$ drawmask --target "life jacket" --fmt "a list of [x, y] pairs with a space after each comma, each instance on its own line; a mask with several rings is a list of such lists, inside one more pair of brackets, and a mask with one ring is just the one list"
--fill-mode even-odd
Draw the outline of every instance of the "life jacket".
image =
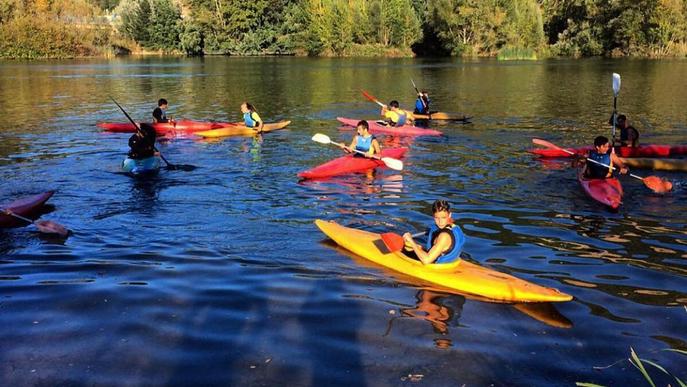
[[460, 258], [460, 254], [465, 241], [465, 237], [458, 225], [452, 224], [447, 225], [444, 229], [439, 229], [434, 223], [430, 228], [425, 246], [425, 250], [427, 251], [431, 250], [435, 240], [441, 233], [448, 233], [452, 240], [451, 245], [448, 251], [440, 255], [434, 263], [447, 263], [455, 261]]
[[[587, 160], [587, 178], [605, 178], [609, 172], [609, 168], [592, 162]], [[611, 155], [610, 151], [604, 154], [599, 153], [592, 149], [589, 154], [588, 158], [595, 161], [605, 165], [611, 165]]]
[[422, 114], [428, 114], [429, 112], [429, 98], [419, 97], [416, 99], [415, 104], [415, 113]]
[[259, 116], [256, 112], [252, 112], [250, 111], [243, 114], [243, 118], [244, 120], [245, 126], [252, 128], [258, 127], [260, 124], [261, 120]]
[[166, 115], [166, 110], [163, 109], [159, 107], [157, 107], [153, 112], [153, 116], [157, 121], [159, 123], [165, 123], [169, 122], [169, 121]]
[[367, 152], [371, 149], [372, 145], [372, 141], [376, 138], [374, 136], [370, 135], [370, 136], [366, 138], [362, 136], [358, 135], [356, 135], [356, 147], [355, 149], [362, 152]]
[[128, 143], [131, 150], [128, 153], [128, 157], [135, 160], [139, 160], [151, 157], [155, 154], [156, 131], [151, 127], [142, 125], [140, 129], [143, 135], [142, 137], [139, 137], [137, 133], [131, 136]]
[[407, 114], [404, 110], [400, 109], [398, 111], [394, 111], [390, 110], [385, 113], [385, 117], [391, 120], [391, 126], [404, 126], [407, 120]]

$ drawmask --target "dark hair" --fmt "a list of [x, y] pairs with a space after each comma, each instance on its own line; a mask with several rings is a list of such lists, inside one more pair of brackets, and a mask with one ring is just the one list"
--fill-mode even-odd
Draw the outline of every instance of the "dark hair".
[[599, 147], [604, 145], [605, 144], [609, 143], [609, 139], [607, 137], [603, 136], [599, 136], [595, 138], [594, 142], [594, 146]]
[[367, 121], [365, 120], [361, 120], [357, 123], [356, 128], [360, 126], [364, 127], [367, 130], [369, 130], [369, 125]]
[[617, 116], [617, 120], [619, 121], [621, 120], [625, 120], [627, 119], [626, 115], [622, 114], [621, 114]]
[[168, 102], [166, 99], [162, 98], [158, 100], [158, 106], [161, 106], [169, 103]]
[[432, 214], [442, 211], [450, 212], [450, 205], [447, 201], [443, 200], [437, 200], [433, 203], [432, 208]]
[[247, 109], [251, 111], [252, 112], [256, 111], [255, 110], [254, 106], [251, 104], [247, 102], [244, 102], [245, 106], [246, 104]]
[[394, 100], [392, 100], [389, 104], [389, 106], [395, 108], [399, 108], [399, 104], [398, 101]]

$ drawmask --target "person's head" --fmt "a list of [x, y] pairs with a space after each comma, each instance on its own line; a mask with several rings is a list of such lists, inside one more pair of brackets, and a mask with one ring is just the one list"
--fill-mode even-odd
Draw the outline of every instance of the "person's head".
[[362, 120], [358, 122], [356, 126], [357, 133], [360, 135], [364, 135], [368, 133], [369, 129], [369, 125], [367, 121], [366, 120]]
[[627, 119], [626, 115], [622, 114], [621, 114], [617, 116], [616, 121], [616, 125], [619, 127], [625, 127], [626, 125]]
[[137, 132], [137, 134], [141, 135], [145, 133], [154, 133], [155, 131], [154, 127], [151, 124], [147, 123], [141, 123], [139, 124], [141, 131]]
[[394, 100], [393, 100], [389, 103], [389, 107], [393, 110], [394, 110], [399, 108], [399, 104], [398, 101]]
[[253, 106], [249, 103], [247, 102], [243, 102], [241, 105], [241, 110], [243, 113], [252, 112], [255, 110]]
[[168, 104], [168, 101], [166, 99], [162, 98], [158, 100], [158, 107], [163, 108], [161, 109], [166, 109]]
[[432, 212], [436, 226], [440, 228], [444, 228], [445, 227], [452, 222], [451, 216], [450, 205], [447, 201], [443, 200], [436, 200], [432, 206]]
[[598, 153], [606, 153], [610, 147], [609, 140], [607, 137], [603, 136], [597, 136], [594, 141], [594, 145]]

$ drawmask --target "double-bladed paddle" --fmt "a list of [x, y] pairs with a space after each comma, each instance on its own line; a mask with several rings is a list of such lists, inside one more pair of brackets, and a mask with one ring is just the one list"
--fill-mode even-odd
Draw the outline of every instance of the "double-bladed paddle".
[[[403, 170], [403, 161], [394, 158], [388, 157], [371, 156], [370, 158], [381, 160], [388, 168], [400, 171]], [[332, 144], [343, 148], [346, 145], [332, 141], [329, 136], [320, 133], [316, 133], [318, 134], [313, 135], [312, 140], [319, 143], [326, 144]], [[369, 158], [366, 153], [358, 150], [352, 149], [353, 152], [358, 153], [364, 155]]]
[[362, 94], [369, 100], [377, 104], [382, 107], [386, 108], [387, 106], [381, 102], [375, 97], [368, 93], [367, 91], [363, 90], [362, 89]]
[[[171, 170], [175, 170], [180, 169], [186, 171], [190, 171], [196, 168], [196, 167], [192, 165], [178, 164], [171, 164], [162, 154], [157, 148], [158, 147], [153, 146], [154, 150], [159, 153], [160, 158], [166, 163], [167, 169]], [[124, 114], [130, 122], [134, 125], [138, 132], [142, 132], [139, 125], [135, 122], [118, 102], [112, 97], [110, 98], [119, 108]]]
[[613, 73], [612, 78], [612, 84], [614, 97], [613, 104], [613, 117], [612, 140], [612, 145], [615, 145], [615, 134], [616, 130], [617, 112], [617, 97], [619, 93], [621, 84], [621, 79], [619, 73]]
[[[425, 109], [427, 106], [423, 98], [422, 99], [422, 95], [419, 91], [413, 79], [411, 77], [411, 82], [416, 92], [420, 98], [421, 102]], [[431, 114], [429, 114], [430, 118], [431, 120]]]
[[31, 224], [34, 224], [39, 231], [43, 233], [50, 234], [56, 234], [63, 237], [67, 237], [69, 234], [69, 230], [63, 226], [57, 223], [50, 221], [42, 220], [44, 221], [33, 221], [33, 220], [17, 214], [8, 209], [2, 209], [0, 211], [8, 215], [22, 220]]
[[[396, 252], [401, 250], [405, 247], [405, 242], [402, 236], [392, 232], [387, 232], [380, 235], [382, 240], [384, 244], [390, 252]], [[426, 234], [426, 232], [419, 232], [421, 233], [412, 234], [413, 238], [421, 236]]]
[[[653, 176], [641, 177], [631, 173], [629, 175], [642, 181], [646, 187], [657, 193], [665, 193], [672, 190], [673, 186], [671, 182], [657, 176]], [[563, 151], [571, 155], [575, 155], [577, 154], [567, 149], [562, 148], [548, 141], [541, 139], [533, 138], [532, 140], [535, 144]], [[613, 170], [615, 170], [615, 167], [601, 163], [595, 160], [585, 157], [586, 160]]]

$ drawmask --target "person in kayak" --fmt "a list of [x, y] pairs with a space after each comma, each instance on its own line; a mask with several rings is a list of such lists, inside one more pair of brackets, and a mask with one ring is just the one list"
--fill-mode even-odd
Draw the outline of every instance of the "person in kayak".
[[[629, 124], [626, 115], [621, 114], [616, 117], [616, 128], [620, 130], [620, 138], [616, 140], [615, 146], [638, 147], [639, 132], [636, 128]], [[609, 119], [609, 124], [613, 125], [613, 119], [612, 115], [610, 121]]]
[[[617, 166], [621, 174], [627, 173], [628, 169], [616, 155], [614, 149], [610, 146], [609, 139], [604, 136], [597, 136], [594, 141], [594, 149], [589, 151], [586, 157], [587, 159], [584, 165], [583, 176], [592, 179], [603, 179], [611, 177], [613, 170], [606, 166]], [[603, 166], [588, 160], [593, 160], [599, 163], [607, 165]]]
[[354, 136], [350, 145], [341, 147], [348, 153], [351, 153], [355, 150], [365, 153], [365, 156], [363, 156], [359, 153], [355, 152], [354, 156], [361, 157], [368, 157], [379, 156], [381, 152], [381, 149], [378, 140], [369, 131], [369, 125], [366, 120], [362, 120], [357, 123], [356, 127], [357, 135]]
[[142, 160], [159, 154], [155, 151], [156, 132], [152, 125], [145, 123], [140, 123], [140, 130], [131, 136], [128, 143], [130, 148], [128, 154], [128, 158], [135, 160]]
[[415, 242], [411, 233], [404, 233], [403, 238], [407, 249], [414, 253], [423, 264], [442, 263], [447, 263], [456, 261], [460, 259], [460, 254], [465, 241], [465, 236], [459, 226], [453, 223], [449, 202], [442, 200], [436, 200], [432, 206], [432, 211], [435, 223], [430, 226], [426, 242], [424, 248]]
[[429, 109], [430, 101], [427, 91], [424, 90], [419, 93], [417, 98], [415, 102], [415, 108], [413, 112], [415, 114], [419, 114], [428, 115], [430, 111]]
[[167, 119], [166, 112], [168, 106], [168, 102], [165, 98], [158, 99], [158, 106], [154, 109], [152, 114], [154, 123], [162, 123], [173, 122], [172, 118]]
[[392, 127], [403, 126], [411, 120], [407, 111], [400, 109], [398, 101], [392, 100], [388, 106], [383, 106], [381, 110], [381, 114], [385, 119], [388, 126], [394, 126]]
[[251, 128], [255, 128], [256, 132], [261, 133], [264, 126], [264, 123], [256, 111], [253, 105], [247, 102], [243, 102], [240, 107], [243, 117], [245, 126]]

